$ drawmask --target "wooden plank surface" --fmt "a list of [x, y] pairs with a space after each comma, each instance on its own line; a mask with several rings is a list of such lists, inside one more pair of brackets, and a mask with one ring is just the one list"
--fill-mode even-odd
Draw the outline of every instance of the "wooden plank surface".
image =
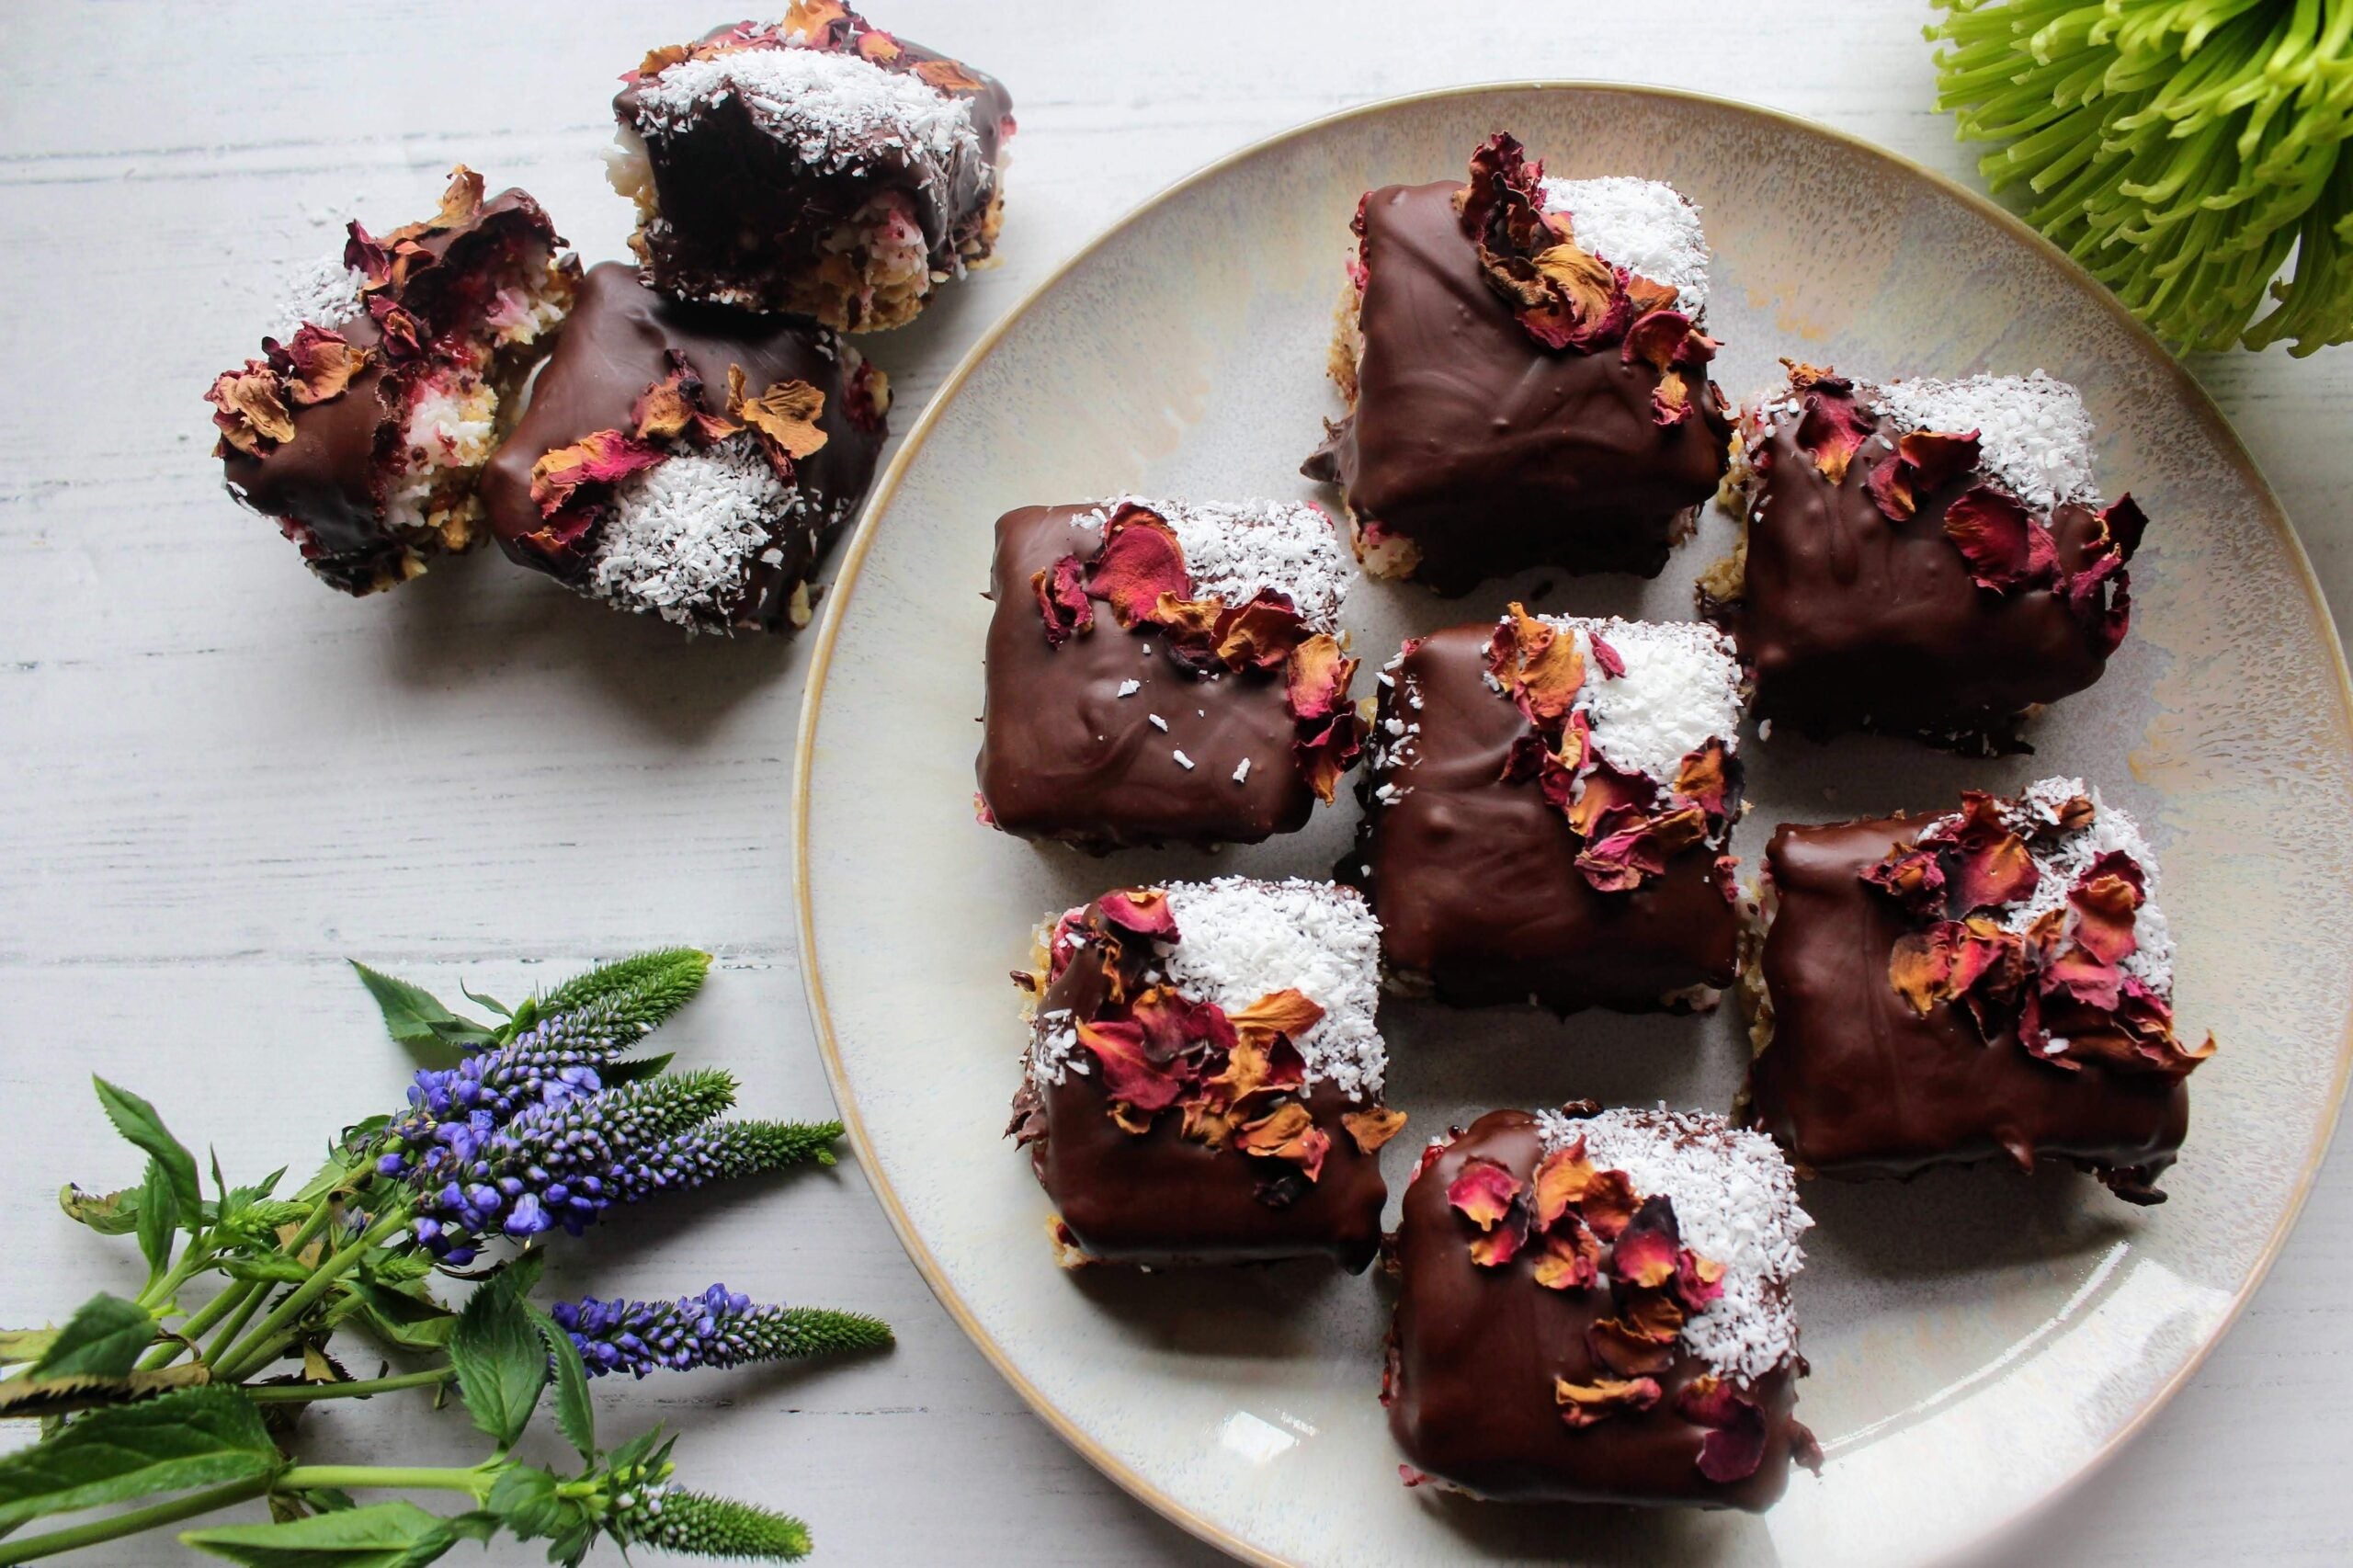
[[[12, 1111], [0, 1148], [0, 1322], [58, 1315], [123, 1255], [63, 1221], [44, 1196], [66, 1178], [118, 1186], [137, 1173], [87, 1097], [89, 1071], [136, 1085], [238, 1174], [308, 1154], [339, 1123], [396, 1100], [406, 1074], [341, 960], [358, 955], [435, 984], [520, 991], [599, 955], [686, 940], [722, 955], [707, 996], [665, 1038], [690, 1061], [733, 1066], [759, 1114], [821, 1114], [829, 1103], [802, 1003], [789, 903], [785, 798], [804, 653], [792, 646], [689, 644], [481, 558], [358, 605], [315, 587], [270, 528], [222, 499], [199, 391], [252, 348], [286, 264], [335, 247], [346, 215], [382, 227], [428, 210], [453, 160], [534, 190], [588, 258], [620, 253], [628, 210], [601, 180], [611, 79], [643, 51], [729, 18], [668, 4], [258, 4], [200, 7], [121, 3], [13, 6], [0, 19], [0, 331], [13, 370], [0, 402], [0, 1100]], [[1349, 104], [1449, 83], [1562, 75], [1658, 82], [1744, 97], [1833, 124], [1963, 178], [1971, 160], [1935, 115], [1922, 10], [1907, 4], [1422, 4], [1295, 0], [1253, 9], [1073, 0], [899, 0], [876, 19], [1002, 75], [1017, 101], [1005, 262], [871, 348], [893, 377], [902, 431], [971, 341], [1062, 258], [1153, 190], [1248, 141]], [[661, 1419], [682, 1430], [683, 1478], [804, 1513], [827, 1561], [1165, 1564], [1211, 1559], [1066, 1451], [990, 1370], [926, 1294], [853, 1168], [620, 1218], [590, 1247], [559, 1248], [555, 1284], [657, 1296], [724, 1281], [760, 1297], [864, 1308], [899, 1325], [896, 1353], [853, 1366], [599, 1384], [598, 1403], [617, 1430]], [[2353, 1552], [2353, 1165], [2332, 1163], [2286, 1256], [2236, 1331], [2159, 1421], [2018, 1550], [2048, 1563], [2337, 1562]], [[2353, 606], [2353, 534], [2339, 514], [2353, 474], [2353, 353], [2204, 358], [2197, 366], [2296, 517], [2334, 604]], [[468, 1442], [461, 1419], [381, 1401], [317, 1413], [320, 1451], [427, 1461]], [[122, 1564], [179, 1561], [159, 1543], [107, 1554]]]

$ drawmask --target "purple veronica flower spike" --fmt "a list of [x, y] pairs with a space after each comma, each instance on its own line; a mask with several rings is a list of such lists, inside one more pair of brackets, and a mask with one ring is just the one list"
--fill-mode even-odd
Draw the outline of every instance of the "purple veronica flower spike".
[[445, 1123], [404, 1179], [413, 1194], [415, 1238], [439, 1260], [455, 1266], [471, 1261], [483, 1240], [501, 1233], [522, 1241], [558, 1226], [576, 1235], [608, 1206], [813, 1160], [830, 1165], [840, 1125], [744, 1121], [703, 1125], [733, 1102], [733, 1081], [723, 1072], [703, 1071], [661, 1076], [582, 1097], [525, 1107], [502, 1127], [478, 1110], [464, 1123]]
[[822, 1309], [754, 1305], [748, 1297], [716, 1283], [699, 1297], [683, 1297], [670, 1303], [589, 1298], [553, 1305], [551, 1315], [568, 1332], [592, 1376], [624, 1370], [641, 1378], [656, 1369], [684, 1370], [704, 1366], [719, 1368], [878, 1347], [892, 1342], [888, 1324], [865, 1315]]
[[528, 1105], [553, 1105], [596, 1094], [603, 1085], [597, 1070], [642, 1038], [642, 1031], [615, 1027], [602, 1008], [591, 1006], [545, 1018], [504, 1046], [465, 1058], [452, 1068], [419, 1070], [408, 1092], [409, 1109], [385, 1128], [377, 1172], [389, 1176], [409, 1172], [434, 1142], [447, 1142], [478, 1116], [487, 1115], [493, 1126], [503, 1125]]

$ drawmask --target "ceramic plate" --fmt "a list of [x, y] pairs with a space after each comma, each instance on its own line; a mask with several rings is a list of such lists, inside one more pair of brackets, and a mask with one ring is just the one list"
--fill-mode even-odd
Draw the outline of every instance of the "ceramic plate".
[[[1225, 160], [1154, 200], [1070, 263], [976, 348], [905, 443], [846, 556], [803, 719], [796, 822], [808, 990], [843, 1113], [892, 1223], [944, 1303], [1040, 1415], [1121, 1484], [1206, 1539], [1256, 1562], [1363, 1565], [1526, 1557], [1595, 1562], [1888, 1564], [1939, 1558], [2058, 1493], [2151, 1416], [2224, 1330], [2289, 1229], [2333, 1125], [2347, 1061], [2353, 797], [2345, 668], [2295, 537], [2245, 452], [2195, 384], [2082, 273], [1985, 201], [1864, 144], [1751, 108], [1659, 91], [1563, 84], [1457, 91], [1380, 105], [1309, 126]], [[2188, 1033], [2216, 1032], [2222, 1049], [2193, 1079], [2191, 1131], [2164, 1208], [2135, 1210], [2072, 1172], [1942, 1171], [1908, 1185], [1808, 1185], [1809, 1266], [1795, 1288], [1812, 1372], [1799, 1404], [1830, 1457], [1765, 1517], [1489, 1506], [1403, 1487], [1375, 1392], [1388, 1300], [1381, 1282], [1308, 1264], [1172, 1274], [1057, 1269], [1046, 1245], [1047, 1201], [1002, 1131], [1025, 1038], [1006, 971], [1024, 960], [1035, 920], [1115, 884], [1224, 872], [1324, 874], [1355, 827], [1347, 796], [1301, 835], [1257, 846], [1089, 858], [976, 826], [972, 805], [993, 519], [1010, 507], [1118, 494], [1317, 496], [1295, 471], [1339, 405], [1322, 368], [1353, 207], [1370, 186], [1460, 176], [1474, 142], [1509, 127], [1559, 176], [1627, 173], [1669, 180], [1699, 203], [1716, 256], [1709, 328], [1725, 343], [1716, 374], [1735, 399], [1769, 381], [1782, 355], [1870, 374], [2049, 370], [2083, 388], [2109, 492], [2131, 488], [2154, 520], [2134, 573], [2134, 629], [2098, 688], [2063, 703], [2032, 732], [2034, 757], [1967, 762], [1876, 739], [1744, 741], [1752, 810], [1735, 846], [1751, 869], [1773, 824], [1945, 805], [1964, 785], [2011, 787], [2054, 771], [2086, 775], [2152, 830], [2181, 949], [2177, 1005]], [[1497, 1105], [1543, 1107], [1572, 1097], [1726, 1109], [1744, 1065], [1738, 1019], [1469, 1013], [1390, 1001], [1391, 1096], [1414, 1123], [1384, 1153], [1393, 1196], [1424, 1136]], [[1657, 582], [1530, 575], [1447, 603], [1415, 586], [1363, 582], [1344, 616], [1373, 665], [1407, 635], [1495, 614], [1515, 595], [1558, 612], [1688, 618], [1691, 576], [1730, 546], [1731, 520], [1716, 513]]]

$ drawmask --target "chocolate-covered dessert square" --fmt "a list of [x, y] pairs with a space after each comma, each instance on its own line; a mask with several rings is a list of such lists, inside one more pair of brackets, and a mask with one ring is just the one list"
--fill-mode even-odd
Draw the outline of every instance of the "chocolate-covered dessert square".
[[792, 319], [671, 300], [644, 288], [630, 267], [607, 262], [588, 270], [555, 351], [533, 384], [527, 409], [487, 468], [481, 489], [492, 526], [508, 557], [619, 608], [653, 614], [695, 631], [794, 631], [812, 619], [813, 573], [868, 488], [885, 434], [888, 380], [834, 333]]
[[1041, 927], [1036, 971], [1017, 977], [1031, 994], [1031, 1039], [1009, 1129], [1057, 1210], [1049, 1227], [1063, 1262], [1159, 1265], [1239, 1262], [1326, 1255], [1360, 1272], [1378, 1252], [1385, 1191], [1376, 1153], [1406, 1119], [1381, 1101], [1386, 1052], [1376, 1026], [1378, 929], [1355, 892], [1315, 881], [1225, 879], [1111, 892]]
[[1127, 845], [1250, 843], [1301, 828], [1357, 756], [1363, 729], [1349, 691], [1358, 661], [1344, 654], [1336, 616], [1354, 573], [1328, 517], [1313, 506], [1260, 501], [1222, 504], [1124, 499], [1106, 504], [1025, 507], [997, 521], [977, 805], [983, 822], [1026, 838], [1063, 840], [1098, 853]]
[[1802, 1170], [1832, 1176], [1907, 1176], [1927, 1166], [2006, 1157], [2029, 1170], [2041, 1158], [2092, 1170], [2120, 1197], [2141, 1204], [2163, 1200], [2153, 1183], [2174, 1162], [2188, 1127], [2187, 1075], [2214, 1050], [2211, 1037], [2192, 1050], [2176, 1039], [2172, 1008], [2174, 943], [2157, 902], [2157, 862], [2132, 821], [2075, 778], [2047, 778], [2010, 800], [1970, 790], [1959, 813], [1779, 827], [1769, 845], [1760, 892], [1760, 935], [1743, 975], [1755, 1049], [1746, 1099], [1751, 1124], [1779, 1141]]
[[2093, 477], [2090, 423], [2075, 389], [2043, 374], [1893, 381], [1875, 387], [1815, 367], [1795, 365], [1784, 387], [1744, 411], [1728, 497], [1743, 522], [1737, 551], [1701, 578], [1700, 608], [1730, 631], [1754, 676], [1757, 717], [1820, 738], [1858, 728], [1915, 736], [1967, 753], [2018, 749], [2017, 725], [2033, 709], [2092, 686], [2125, 633], [2130, 611], [2128, 570], [2146, 520], [2129, 495], [2103, 504]]
[[1446, 595], [1461, 595], [1483, 579], [1538, 565], [1654, 576], [1725, 472], [1730, 411], [1705, 369], [1717, 346], [1703, 331], [1710, 257], [1696, 209], [1670, 186], [1634, 177], [1549, 180], [1509, 135], [1497, 135], [1473, 154], [1468, 182], [1383, 187], [1362, 199], [1329, 365], [1347, 409], [1302, 472], [1341, 487], [1358, 555], [1376, 575], [1415, 577]]
[[537, 201], [514, 188], [484, 200], [482, 176], [459, 165], [435, 217], [375, 236], [352, 221], [344, 249], [301, 276], [260, 357], [218, 377], [209, 392], [226, 484], [234, 497], [273, 518], [321, 581], [355, 596], [392, 586], [425, 570], [429, 559], [479, 543], [483, 513], [475, 484], [513, 396], [568, 311], [579, 268]]
[[1409, 642], [1380, 676], [1379, 709], [1358, 794], [1365, 810], [1355, 851], [1341, 866], [1341, 878], [1365, 888], [1382, 924], [1387, 977], [1394, 988], [1467, 1006], [1528, 1001], [1564, 1013], [1594, 1006], [1633, 1011], [1709, 1006], [1735, 974], [1739, 921], [1727, 845], [1739, 811], [1740, 672], [1723, 639], [1706, 624], [1530, 617], [1517, 604], [1500, 622], [1456, 627]]
[[1429, 1483], [1486, 1498], [1766, 1509], [1784, 1492], [1790, 1462], [1818, 1463], [1813, 1438], [1793, 1417], [1795, 1379], [1805, 1372], [1789, 1285], [1802, 1265], [1799, 1236], [1813, 1222], [1796, 1202], [1792, 1173], [1770, 1141], [1709, 1114], [1596, 1108], [1587, 1101], [1552, 1113], [1496, 1110], [1427, 1146], [1405, 1195], [1395, 1246], [1400, 1287], [1382, 1392], [1407, 1485]]
[[996, 81], [871, 25], [835, 0], [796, 0], [780, 23], [742, 22], [648, 54], [613, 101], [620, 133], [608, 173], [615, 188], [636, 203], [640, 222], [630, 242], [652, 287], [679, 298], [804, 315], [847, 332], [892, 327], [914, 319], [937, 286], [989, 259], [1001, 222], [1003, 147], [1014, 130], [1009, 96]]

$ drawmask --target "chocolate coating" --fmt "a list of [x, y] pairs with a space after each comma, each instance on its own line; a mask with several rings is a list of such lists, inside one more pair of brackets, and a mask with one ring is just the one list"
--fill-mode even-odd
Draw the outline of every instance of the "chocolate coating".
[[863, 426], [850, 416], [842, 349], [832, 334], [789, 319], [670, 300], [643, 287], [626, 264], [606, 262], [588, 269], [553, 354], [534, 382], [527, 410], [484, 470], [482, 490], [493, 530], [510, 560], [577, 584], [586, 574], [585, 554], [565, 568], [522, 542], [544, 519], [530, 494], [531, 471], [540, 457], [601, 430], [630, 427], [636, 400], [670, 372], [669, 352], [681, 353], [704, 384], [703, 405], [713, 413], [724, 409], [730, 367], [742, 367], [749, 396], [781, 380], [805, 381], [825, 393], [818, 426], [829, 437], [823, 448], [793, 464], [795, 488], [804, 503], [773, 543], [783, 558], [772, 562], [753, 559], [745, 584], [728, 611], [731, 625], [782, 630], [794, 586], [809, 579], [870, 483], [887, 429], [881, 417]]
[[[1583, 842], [1531, 778], [1506, 783], [1501, 777], [1508, 752], [1532, 728], [1521, 711], [1485, 683], [1490, 622], [1446, 629], [1421, 641], [1381, 690], [1381, 733], [1392, 716], [1421, 727], [1413, 748], [1386, 776], [1404, 794], [1382, 805], [1370, 773], [1358, 788], [1366, 808], [1356, 851], [1343, 863], [1339, 879], [1363, 887], [1382, 926], [1384, 957], [1392, 973], [1428, 979], [1440, 1000], [1467, 1006], [1536, 1001], [1563, 1013], [1597, 1006], [1626, 1011], [1659, 1010], [1672, 992], [1730, 983], [1736, 971], [1739, 914], [1711, 869], [1718, 851], [1703, 842], [1668, 861], [1665, 872], [1631, 893], [1597, 892], [1574, 866]], [[1424, 701], [1413, 710], [1404, 697], [1409, 679]]]
[[[1075, 521], [1098, 508], [1084, 504], [1020, 508], [999, 518], [991, 584], [995, 608], [987, 642], [983, 733], [976, 770], [980, 792], [999, 828], [1025, 838], [1063, 840], [1098, 853], [1135, 845], [1253, 843], [1304, 826], [1316, 798], [1293, 760], [1297, 732], [1280, 675], [1251, 671], [1203, 678], [1176, 661], [1169, 641], [1149, 623], [1123, 631], [1098, 603], [1093, 631], [1051, 645], [1032, 586], [1032, 576], [1070, 553], [1090, 561], [1102, 548], [1102, 532]], [[1129, 698], [1116, 693], [1130, 678], [1142, 683]], [[1239, 783], [1232, 775], [1245, 757], [1252, 767]], [[1196, 765], [1188, 770], [1174, 759], [1179, 749]], [[1165, 732], [1149, 722], [1155, 712], [1168, 724]]]
[[[402, 455], [410, 382], [434, 369], [449, 352], [434, 340], [471, 331], [485, 303], [482, 283], [498, 269], [503, 251], [537, 245], [551, 253], [563, 243], [535, 199], [517, 188], [487, 199], [469, 222], [421, 234], [415, 242], [440, 263], [421, 270], [394, 297], [420, 321], [426, 354], [397, 367], [385, 360], [378, 324], [365, 312], [334, 330], [350, 345], [375, 352], [340, 396], [315, 404], [290, 404], [295, 436], [257, 457], [222, 444], [223, 476], [233, 494], [256, 510], [277, 518], [319, 577], [347, 592], [363, 593], [407, 574], [404, 561], [440, 547], [428, 530], [396, 530], [388, 522], [383, 506]], [[545, 350], [545, 339], [494, 355], [486, 374], [503, 401]]]
[[[1260, 1187], [1294, 1171], [1291, 1165], [1185, 1139], [1177, 1113], [1163, 1112], [1143, 1134], [1131, 1134], [1114, 1122], [1099, 1069], [1016, 1096], [1016, 1131], [1025, 1135], [1035, 1175], [1084, 1250], [1103, 1261], [1151, 1266], [1247, 1262], [1328, 1254], [1352, 1272], [1361, 1272], [1378, 1253], [1386, 1190], [1376, 1154], [1361, 1152], [1341, 1120], [1348, 1111], [1368, 1108], [1326, 1085], [1313, 1085], [1302, 1099], [1332, 1141], [1316, 1182], [1283, 1184], [1297, 1196], [1279, 1206], [1261, 1200]], [[1040, 1010], [1066, 1009], [1085, 1018], [1101, 1006], [1105, 988], [1101, 950], [1087, 945], [1046, 989]]]
[[[612, 100], [619, 124], [643, 140], [662, 222], [642, 225], [631, 243], [645, 264], [646, 280], [668, 293], [700, 299], [737, 299], [763, 309], [816, 312], [821, 293], [810, 281], [829, 264], [826, 242], [880, 192], [895, 189], [909, 196], [936, 273], [953, 273], [990, 250], [1001, 144], [1012, 127], [1010, 96], [995, 78], [958, 66], [978, 87], [951, 89], [950, 96], [970, 98], [978, 153], [945, 161], [883, 133], [840, 170], [820, 171], [801, 162], [795, 139], [759, 123], [739, 95], [730, 95], [676, 130], [663, 130], [644, 114], [641, 84], [630, 83]], [[900, 52], [880, 68], [900, 73], [948, 58], [904, 39], [892, 40]], [[717, 40], [747, 23], [713, 29], [703, 41]], [[869, 324], [854, 319], [839, 324], [854, 331]], [[862, 19], [833, 25], [865, 30]]]
[[1734, 1483], [1711, 1483], [1697, 1468], [1707, 1430], [1675, 1411], [1676, 1394], [1710, 1368], [1684, 1352], [1658, 1380], [1664, 1395], [1649, 1411], [1619, 1414], [1585, 1428], [1570, 1428], [1561, 1417], [1553, 1380], [1585, 1382], [1611, 1374], [1590, 1353], [1586, 1333], [1609, 1303], [1602, 1290], [1545, 1289], [1532, 1279], [1533, 1247], [1499, 1268], [1477, 1266], [1469, 1254], [1473, 1231], [1450, 1206], [1446, 1189], [1472, 1155], [1492, 1159], [1526, 1183], [1544, 1153], [1535, 1117], [1508, 1108], [1483, 1116], [1415, 1176], [1406, 1192], [1396, 1245], [1399, 1277], [1389, 1419], [1394, 1439], [1415, 1468], [1491, 1500], [1715, 1506], [1761, 1512], [1780, 1496], [1803, 1429], [1795, 1421], [1792, 1368], [1779, 1367], [1745, 1390], [1767, 1418], [1764, 1457], [1756, 1472]]
[[1655, 576], [1695, 509], [1713, 493], [1725, 469], [1731, 425], [1711, 383], [1679, 425], [1658, 426], [1651, 402], [1660, 376], [1648, 363], [1627, 364], [1615, 342], [1592, 353], [1546, 349], [1529, 335], [1485, 279], [1452, 203], [1459, 181], [1376, 189], [1363, 203], [1367, 278], [1360, 315], [1362, 348], [1355, 408], [1302, 472], [1339, 484], [1358, 523], [1412, 540], [1421, 552], [1415, 576], [1448, 596], [1463, 594], [1483, 579], [1544, 563], [1576, 573], [1620, 572]]
[[[1978, 736], [1997, 747], [2006, 743], [2022, 710], [2091, 687], [2105, 670], [2096, 616], [2080, 620], [2059, 595], [2044, 587], [2002, 594], [1974, 585], [1966, 560], [1942, 526], [1947, 507], [1978, 478], [1967, 472], [1923, 495], [1914, 517], [1889, 519], [1867, 491], [1868, 473], [1891, 449], [1885, 434], [1869, 439], [1835, 486], [1796, 441], [1797, 420], [1783, 419], [1768, 443], [1765, 468], [1752, 496], [1742, 598], [1715, 612], [1755, 676], [1756, 714], [1819, 738], [1864, 727], [1972, 744]], [[2064, 570], [2076, 571], [2101, 528], [2090, 509], [2066, 502], [2048, 518]]]
[[1941, 1002], [1922, 1017], [1893, 989], [1887, 969], [1893, 945], [1912, 926], [1902, 907], [1859, 880], [1893, 845], [1910, 846], [1933, 818], [1899, 816], [1818, 826], [1782, 825], [1769, 841], [1766, 870], [1779, 903], [1763, 944], [1761, 964], [1773, 1014], [1772, 1043], [1752, 1062], [1748, 1092], [1752, 1125], [1778, 1140], [1802, 1168], [1835, 1176], [1906, 1176], [1932, 1165], [1972, 1163], [2006, 1153], [2023, 1166], [2047, 1156], [2102, 1169], [2131, 1171], [2143, 1186], [2172, 1164], [2187, 1131], [2188, 1094], [2182, 1080], [2113, 1070], [2095, 1060], [2072, 1072], [2030, 1060], [2010, 1028], [1988, 1040], [1965, 1011]]

